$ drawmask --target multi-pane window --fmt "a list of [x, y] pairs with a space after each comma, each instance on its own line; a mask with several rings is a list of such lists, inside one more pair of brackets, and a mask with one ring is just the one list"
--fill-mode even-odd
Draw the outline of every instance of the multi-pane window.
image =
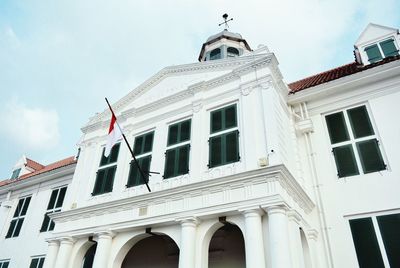
[[151, 153], [152, 153], [153, 142], [154, 138], [154, 132], [150, 132], [143, 135], [136, 137], [134, 143], [134, 149], [133, 147], [135, 158], [136, 156], [137, 164], [133, 159], [130, 164], [130, 168], [127, 185], [125, 186], [130, 187], [140, 185], [144, 183], [142, 175], [139, 170], [138, 165], [144, 174], [146, 182], [148, 182], [151, 161], [152, 157]]
[[365, 52], [367, 53], [368, 59], [370, 63], [373, 63], [378, 61], [385, 57], [394, 56], [399, 55], [399, 51], [396, 46], [393, 39], [389, 39], [376, 44], [374, 44], [365, 48]]
[[14, 170], [12, 174], [11, 179], [17, 179], [19, 176], [21, 169], [22, 168], [17, 168], [19, 169]]
[[0, 260], [0, 268], [8, 268], [9, 266], [10, 260]]
[[208, 165], [210, 168], [218, 166], [236, 162], [240, 160], [239, 153], [239, 134], [237, 120], [237, 108], [236, 104], [211, 112], [210, 115], [210, 127], [209, 150], [209, 163]]
[[169, 178], [189, 173], [189, 159], [190, 147], [191, 125], [191, 121], [190, 119], [169, 126], [167, 146], [165, 162], [164, 174], [164, 178]]
[[45, 260], [45, 257], [43, 256], [39, 256], [41, 257], [33, 257], [31, 260], [30, 267], [28, 268], [42, 268]]
[[387, 215], [384, 215], [358, 219], [354, 219], [349, 221], [354, 244], [360, 268], [367, 268], [371, 267], [375, 268], [386, 267], [400, 267], [400, 254], [397, 253], [400, 251], [400, 244], [397, 242], [400, 241], [400, 232], [398, 227], [400, 226], [400, 214], [391, 214]]
[[15, 237], [19, 236], [20, 231], [26, 215], [29, 205], [31, 198], [31, 196], [19, 199], [17, 207], [14, 213], [13, 218], [10, 224], [8, 231], [6, 235], [6, 238]]
[[106, 193], [111, 192], [113, 188], [114, 178], [116, 172], [118, 155], [119, 153], [120, 143], [114, 145], [108, 157], [105, 157], [104, 154], [105, 148], [103, 148], [102, 156], [101, 157], [100, 166], [97, 172], [96, 179], [92, 195], [97, 195]]
[[57, 212], [61, 211], [61, 209], [64, 199], [66, 193], [67, 187], [64, 187], [56, 189], [53, 190], [48, 204], [46, 213], [44, 217], [40, 231], [41, 232], [51, 231], [54, 230], [55, 224], [50, 218], [49, 215], [55, 212]]
[[338, 177], [347, 177], [364, 173], [364, 174], [387, 169], [383, 159], [377, 137], [372, 125], [366, 106], [360, 106], [325, 116], [330, 139], [332, 146], [332, 150], [338, 173]]

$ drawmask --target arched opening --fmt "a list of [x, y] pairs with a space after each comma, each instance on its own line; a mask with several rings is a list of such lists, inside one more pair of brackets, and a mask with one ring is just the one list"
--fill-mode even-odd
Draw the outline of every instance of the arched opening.
[[83, 268], [92, 268], [93, 266], [94, 257], [96, 252], [97, 244], [98, 243], [95, 243], [88, 249], [83, 258], [82, 267]]
[[300, 232], [301, 240], [303, 255], [304, 263], [304, 267], [308, 268], [312, 267], [311, 261], [310, 252], [307, 240], [303, 230], [300, 227]]
[[139, 268], [146, 268], [151, 267], [158, 268], [177, 268], [179, 264], [179, 249], [175, 242], [167, 235], [152, 235], [154, 236], [147, 237], [139, 241], [129, 250], [122, 263], [121, 268], [128, 268], [132, 267]]
[[233, 47], [228, 47], [227, 50], [227, 57], [234, 57], [239, 56], [239, 50]]
[[210, 53], [210, 60], [214, 60], [222, 58], [221, 57], [221, 49], [219, 48], [217, 48], [213, 50]]
[[208, 266], [210, 268], [242, 268], [246, 267], [245, 260], [245, 248], [244, 239], [241, 231], [238, 226], [231, 224], [226, 224], [217, 230], [212, 237], [209, 246], [208, 255], [209, 253]]

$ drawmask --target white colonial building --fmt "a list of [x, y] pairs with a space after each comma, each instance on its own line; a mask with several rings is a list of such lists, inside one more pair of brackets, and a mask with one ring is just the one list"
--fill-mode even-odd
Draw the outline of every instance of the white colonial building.
[[[240, 268], [400, 267], [400, 198], [397, 193], [400, 186], [399, 142], [400, 125], [396, 123], [397, 105], [400, 101], [400, 78], [399, 33], [397, 29], [370, 24], [355, 43], [355, 62], [288, 84], [284, 82], [275, 55], [262, 45], [253, 51], [242, 36], [225, 30], [209, 38], [202, 46], [198, 63], [166, 67], [112, 105], [120, 123], [151, 188], [149, 193], [124, 141], [116, 145], [108, 158], [103, 156], [111, 115], [108, 110], [94, 116], [82, 129], [84, 137], [80, 145], [81, 151], [72, 181], [68, 188], [61, 211], [50, 215], [56, 226], [51, 237], [47, 237], [48, 247], [44, 267], [71, 268], [91, 267], [100, 268], [154, 267], [205, 268]], [[1, 251], [1, 258], [13, 259]], [[21, 267], [11, 261], [9, 267]]]
[[55, 227], [54, 223], [49, 216], [52, 213], [60, 211], [62, 207], [67, 188], [72, 179], [76, 164], [76, 160], [72, 157], [67, 158], [45, 166], [34, 161], [24, 156], [23, 155], [13, 168], [11, 178], [0, 182], [0, 268], [24, 267], [41, 268], [43, 265], [48, 246], [45, 240], [50, 237], [52, 237], [51, 232]]

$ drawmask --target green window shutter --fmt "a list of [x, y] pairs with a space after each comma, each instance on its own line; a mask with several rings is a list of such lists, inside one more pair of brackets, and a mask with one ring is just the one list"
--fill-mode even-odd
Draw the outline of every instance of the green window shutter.
[[9, 227], [7, 234], [6, 233], [6, 238], [8, 238], [12, 237], [12, 235], [14, 231], [16, 224], [17, 220], [12, 220]]
[[383, 158], [380, 151], [378, 142], [375, 138], [370, 140], [358, 142], [356, 144], [359, 154], [364, 173], [369, 173], [378, 171], [386, 169], [386, 166], [383, 160]]
[[107, 193], [112, 191], [113, 187], [113, 183], [116, 169], [116, 166], [111, 167], [107, 168], [107, 173], [106, 178], [103, 189], [103, 193]]
[[50, 216], [49, 218], [48, 213], [46, 213], [44, 217], [40, 231], [41, 232], [45, 232], [49, 229], [48, 228], [50, 221]]
[[177, 170], [176, 175], [180, 175], [187, 174], [189, 170], [189, 157], [190, 145], [186, 145], [178, 148], [177, 147], [178, 152], [177, 161]]
[[227, 134], [226, 133], [225, 140], [225, 148], [226, 152], [225, 157], [226, 155], [225, 163], [231, 163], [239, 161], [239, 151], [238, 135], [239, 131], [235, 131]]
[[140, 136], [135, 138], [134, 147], [134, 154], [135, 156], [141, 154], [142, 150], [144, 137], [142, 136]]
[[68, 187], [64, 187], [60, 189], [59, 190], [59, 194], [56, 205], [55, 207], [58, 208], [62, 207], [62, 206], [65, 196], [67, 188]]
[[365, 47], [366, 54], [367, 52], [369, 62], [372, 63], [376, 62], [382, 59], [382, 56], [377, 45], [375, 44], [373, 45], [366, 48]]
[[236, 104], [211, 112], [211, 123], [210, 130], [211, 128], [211, 133], [215, 133], [221, 131], [231, 128], [236, 127], [237, 125], [237, 117]]
[[333, 148], [333, 152], [335, 160], [338, 173], [338, 177], [345, 177], [349, 176], [358, 175], [359, 173], [352, 145], [346, 145], [342, 146]]
[[222, 165], [222, 140], [221, 136], [214, 136], [209, 139], [209, 167], [211, 168], [217, 166]]
[[386, 57], [399, 55], [398, 51], [394, 43], [394, 40], [390, 39], [391, 40], [387, 40], [379, 43], [385, 56]]
[[392, 214], [390, 215], [378, 216], [377, 219], [384, 244], [387, 256], [391, 267], [400, 267], [399, 240], [400, 242], [400, 232], [399, 228], [400, 224], [400, 214]]
[[168, 140], [167, 145], [169, 146], [186, 141], [190, 140], [191, 119], [185, 121], [174, 124], [169, 127], [168, 136]]
[[120, 147], [120, 143], [116, 143], [112, 148], [109, 156], [107, 157], [104, 156], [104, 154], [105, 148], [103, 148], [102, 156], [101, 157], [100, 166], [102, 166], [110, 164], [116, 162], [118, 158], [118, 155]]
[[187, 120], [185, 121], [180, 123], [180, 137], [179, 142], [182, 142], [190, 140], [191, 128], [191, 120]]
[[21, 228], [22, 228], [22, 225], [24, 221], [24, 218], [20, 218], [19, 220], [18, 218], [16, 225], [13, 235], [13, 237], [15, 237], [19, 236]]
[[166, 155], [165, 165], [164, 172], [164, 178], [168, 178], [173, 177], [175, 168], [175, 162], [176, 150], [172, 149], [173, 150], [167, 150], [165, 155]]
[[222, 110], [216, 110], [218, 111], [213, 111], [211, 114], [211, 133], [214, 133], [223, 130], [222, 121]]
[[37, 268], [38, 263], [38, 259], [34, 258], [36, 259], [32, 259], [30, 265], [30, 267], [28, 268]]
[[[143, 180], [137, 165], [133, 160], [130, 165], [130, 170], [128, 180], [127, 187], [130, 187], [139, 185], [144, 184]], [[151, 162], [151, 156], [145, 156], [147, 157], [138, 158], [137, 161], [145, 175], [145, 179], [147, 183], [148, 182], [150, 166]]]
[[349, 140], [349, 136], [344, 117], [343, 112], [339, 112], [334, 114], [328, 115], [325, 117], [328, 129], [330, 140], [332, 144]]
[[354, 244], [358, 261], [359, 267], [365, 267], [384, 268], [383, 260], [380, 251], [377, 239], [371, 218], [365, 218], [361, 219], [355, 219], [349, 221]]
[[169, 127], [168, 138], [168, 145], [172, 145], [178, 143], [178, 128], [179, 128], [178, 124], [174, 124], [176, 125], [172, 125]]
[[146, 153], [152, 151], [153, 141], [154, 132], [152, 132], [150, 133], [146, 135], [145, 134], [145, 139], [143, 153]]
[[225, 107], [224, 116], [224, 129], [227, 129], [238, 126], [237, 125], [236, 110], [236, 105], [233, 105], [226, 108]]
[[359, 138], [367, 136], [374, 135], [374, 131], [365, 105], [364, 106], [358, 107], [351, 109], [347, 111], [350, 121], [353, 132], [355, 138]]

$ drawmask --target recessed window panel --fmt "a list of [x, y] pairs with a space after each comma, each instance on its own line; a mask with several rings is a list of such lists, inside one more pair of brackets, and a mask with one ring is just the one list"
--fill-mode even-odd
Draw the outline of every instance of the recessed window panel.
[[387, 40], [379, 43], [386, 58], [387, 57], [391, 56], [395, 56], [399, 55], [398, 51], [394, 43], [394, 40], [390, 39], [391, 40]]
[[350, 220], [350, 226], [354, 244], [357, 256], [358, 262], [360, 268], [384, 268], [383, 260], [380, 251], [375, 232], [371, 218], [365, 218], [361, 219]]
[[230, 106], [225, 109], [225, 129], [231, 128], [237, 126], [236, 117], [236, 106]]
[[349, 136], [344, 117], [343, 112], [333, 114], [329, 115], [326, 116], [326, 120], [330, 138], [331, 143], [333, 144], [349, 140]]
[[333, 152], [337, 168], [338, 173], [338, 177], [345, 177], [349, 176], [358, 175], [359, 173], [352, 145], [344, 145], [346, 146], [342, 146], [333, 148]]
[[359, 138], [367, 136], [374, 135], [374, 131], [367, 111], [366, 106], [361, 106], [359, 107], [353, 108], [348, 110], [347, 112], [349, 117], [353, 132], [355, 138]]
[[210, 157], [209, 155], [210, 162], [209, 166], [212, 167], [217, 166], [222, 164], [222, 140], [221, 136], [218, 136], [210, 138], [209, 142], [210, 144]]
[[222, 130], [222, 110], [218, 110], [211, 113], [211, 133], [213, 133]]
[[365, 49], [366, 52], [368, 57], [369, 62], [372, 63], [376, 62], [382, 59], [382, 56], [379, 49], [377, 45], [376, 44], [371, 46], [370, 46]]
[[379, 227], [388, 259], [391, 267], [400, 267], [400, 253], [399, 255], [400, 249], [400, 214], [393, 214], [391, 215], [378, 216], [377, 219]]
[[387, 167], [386, 166], [384, 162], [379, 148], [378, 142], [375, 138], [370, 140], [358, 142], [356, 143], [360, 158], [364, 173], [369, 173], [378, 171], [383, 170]]
[[226, 135], [226, 162], [229, 163], [235, 162], [239, 160], [238, 147], [238, 131], [234, 131], [236, 132], [232, 132]]
[[134, 154], [135, 156], [141, 154], [142, 152], [142, 148], [143, 144], [144, 136], [140, 136], [135, 138], [134, 147]]

